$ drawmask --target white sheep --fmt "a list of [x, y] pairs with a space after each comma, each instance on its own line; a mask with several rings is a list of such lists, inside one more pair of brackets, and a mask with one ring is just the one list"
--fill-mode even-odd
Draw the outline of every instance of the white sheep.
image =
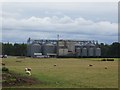
[[107, 69], [107, 66], [105, 66], [105, 69]]
[[33, 69], [29, 68], [28, 67], [28, 71], [31, 71]]
[[90, 66], [94, 66], [91, 64], [87, 65]]
[[31, 75], [31, 71], [30, 73], [31, 69], [32, 68], [25, 68], [26, 75], [27, 73], [30, 77]]
[[31, 76], [31, 72], [30, 71], [26, 71], [26, 75], [27, 73], [30, 77]]
[[54, 64], [54, 66], [57, 66], [57, 64]]
[[29, 68], [25, 68], [25, 71], [31, 71], [33, 69]]
[[25, 68], [25, 71], [27, 71], [27, 68]]

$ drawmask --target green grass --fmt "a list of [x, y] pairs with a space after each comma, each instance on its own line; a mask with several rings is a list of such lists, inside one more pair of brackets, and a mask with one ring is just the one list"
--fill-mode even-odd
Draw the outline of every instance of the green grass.
[[[30, 77], [34, 77], [44, 83], [41, 84], [37, 84], [29, 87], [50, 88], [72, 88], [94, 88], [117, 88], [118, 86], [118, 59], [115, 59], [115, 61], [101, 61], [100, 62], [101, 58], [42, 58], [40, 59], [32, 58], [18, 59], [14, 57], [4, 58], [3, 60], [8, 68], [13, 71], [20, 74], [25, 75], [24, 67], [31, 67], [32, 69], [32, 76]], [[87, 66], [90, 64], [94, 64], [93, 65], [92, 67]], [[20, 60], [23, 62], [16, 62], [16, 60]], [[105, 66], [109, 67], [107, 68], [109, 69], [105, 69]], [[58, 65], [55, 68], [54, 64]]]

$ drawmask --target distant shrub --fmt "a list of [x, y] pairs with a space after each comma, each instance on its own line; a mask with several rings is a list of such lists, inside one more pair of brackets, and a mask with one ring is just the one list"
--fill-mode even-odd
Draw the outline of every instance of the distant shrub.
[[9, 69], [6, 67], [2, 67], [2, 71], [5, 72], [9, 72]]
[[114, 59], [107, 59], [107, 61], [114, 61]]
[[102, 59], [101, 61], [108, 61], [106, 59]]
[[101, 61], [114, 61], [114, 59], [108, 59], [110, 58], [106, 59], [102, 59]]

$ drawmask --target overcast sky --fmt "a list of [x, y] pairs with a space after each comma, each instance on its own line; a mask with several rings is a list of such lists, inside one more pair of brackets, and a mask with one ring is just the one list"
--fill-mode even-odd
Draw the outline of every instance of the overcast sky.
[[118, 41], [118, 28], [117, 24], [118, 20], [118, 3], [116, 2], [95, 2], [84, 2], [86, 3], [80, 2], [25, 2], [18, 3], [13, 2], [9, 3], [3, 3], [2, 6], [2, 10], [0, 13], [0, 20], [2, 20], [2, 34], [3, 36], [2, 41], [5, 42], [26, 42], [29, 37], [33, 38], [34, 39], [57, 39], [57, 35], [59, 34], [60, 35], [60, 39], [68, 39], [87, 40], [97, 40], [100, 42], [106, 43], [110, 43]]

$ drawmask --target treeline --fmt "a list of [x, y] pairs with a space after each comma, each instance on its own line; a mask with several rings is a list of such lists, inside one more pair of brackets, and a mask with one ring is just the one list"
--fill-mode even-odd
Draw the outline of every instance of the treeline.
[[120, 43], [116, 42], [115, 42], [110, 45], [102, 43], [98, 46], [101, 48], [101, 57], [120, 57]]
[[[16, 44], [6, 43], [2, 43], [2, 54], [6, 55], [4, 54], [15, 56], [26, 56], [27, 54], [27, 44], [21, 43], [23, 44], [14, 43]], [[111, 45], [105, 44], [103, 43], [99, 44], [99, 46], [101, 49], [101, 57], [120, 57], [120, 43], [116, 42], [112, 43]]]
[[2, 53], [3, 55], [7, 54], [5, 55], [18, 56], [26, 56], [27, 54], [27, 44], [21, 43], [23, 44], [14, 43], [16, 44], [6, 43], [2, 43]]

